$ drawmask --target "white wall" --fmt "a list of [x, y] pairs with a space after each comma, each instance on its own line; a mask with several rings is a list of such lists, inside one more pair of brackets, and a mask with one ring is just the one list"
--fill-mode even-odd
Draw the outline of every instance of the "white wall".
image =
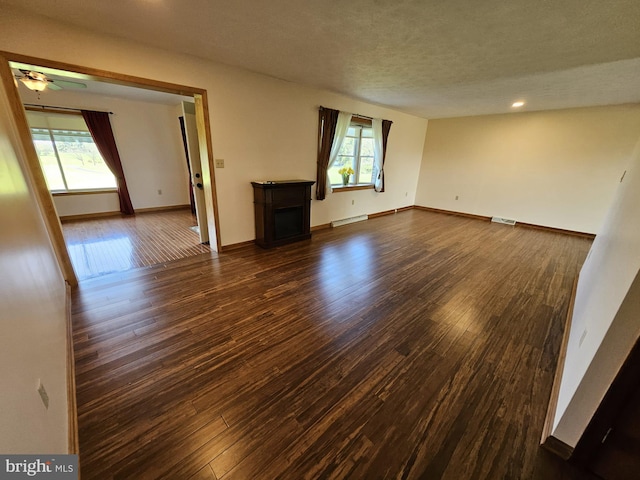
[[56, 209], [60, 217], [101, 213], [111, 213], [120, 211], [119, 199], [117, 193], [109, 192], [102, 193], [75, 195], [54, 195], [53, 198]]
[[373, 117], [380, 117], [394, 121], [390, 132], [385, 166], [386, 190], [383, 194], [365, 190], [329, 194], [324, 201], [312, 201], [311, 226], [322, 225], [334, 220], [361, 214], [379, 212], [413, 204], [427, 121], [380, 107], [370, 105], [338, 95], [229, 69], [229, 81], [219, 81], [211, 88], [213, 149], [216, 158], [225, 159], [225, 169], [215, 169], [218, 194], [223, 246], [255, 238], [252, 189], [250, 182], [254, 180], [316, 179], [318, 109], [320, 105]]
[[[19, 84], [21, 97], [25, 103], [114, 112], [110, 119], [123, 167], [134, 209], [138, 209], [189, 204], [188, 184], [188, 173], [178, 118], [180, 100], [178, 96], [175, 105], [170, 105], [92, 94], [71, 90], [47, 91], [38, 95]], [[54, 196], [54, 202], [60, 216], [119, 211], [119, 205], [117, 193], [98, 195]]]
[[640, 333], [640, 140], [623, 181], [619, 186], [602, 228], [595, 240], [581, 272], [577, 290], [569, 340], [552, 435], [574, 447]]
[[416, 198], [417, 205], [487, 216], [501, 216], [522, 222], [595, 234], [599, 230], [623, 171], [628, 162], [640, 130], [640, 105], [631, 105], [587, 108], [433, 120], [429, 122]]
[[[15, 127], [2, 85], [0, 85], [0, 330], [0, 453], [67, 453], [66, 341], [65, 298], [64, 282], [36, 200], [31, 192], [31, 187], [20, 166], [24, 156], [18, 144]], [[50, 398], [49, 408], [45, 409], [37, 392], [39, 378], [44, 385]]]
[[[394, 122], [390, 132], [386, 165], [387, 190], [383, 195], [367, 191], [333, 194], [327, 201], [312, 201], [312, 226], [357, 214], [384, 211], [412, 204], [421, 160], [427, 121], [422, 119], [350, 99], [340, 95], [302, 86], [184, 55], [175, 54], [65, 26], [41, 17], [25, 16], [15, 10], [3, 7], [4, 22], [0, 35], [0, 49], [33, 56], [206, 89], [208, 93], [214, 156], [225, 160], [225, 169], [215, 169], [218, 197], [221, 243], [227, 245], [255, 239], [251, 181], [267, 179], [315, 179], [318, 111], [320, 105], [370, 116], [386, 118]], [[38, 36], [23, 35], [25, 31], [39, 31]], [[37, 38], [47, 38], [45, 43]]]

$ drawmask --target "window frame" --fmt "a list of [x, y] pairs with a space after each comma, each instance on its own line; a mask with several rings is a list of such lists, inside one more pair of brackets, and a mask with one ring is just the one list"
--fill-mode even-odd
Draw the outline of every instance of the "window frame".
[[[115, 185], [107, 187], [99, 187], [93, 188], [89, 187], [75, 188], [69, 188], [67, 177], [53, 131], [76, 132], [80, 132], [84, 134], [88, 134], [97, 150], [97, 147], [93, 138], [88, 130], [58, 128], [50, 127], [35, 127], [29, 126], [30, 132], [32, 136], [32, 142], [35, 142], [34, 134], [45, 135], [44, 131], [48, 134], [53, 150], [64, 188], [65, 189], [50, 189], [47, 184], [51, 196], [59, 196], [85, 194], [93, 194], [117, 192], [118, 191], [116, 175], [110, 174], [113, 176]], [[38, 151], [36, 147], [36, 151], [41, 168], [43, 168]], [[99, 151], [97, 153], [104, 164], [108, 167]]]
[[[354, 115], [351, 120], [349, 127], [359, 127], [359, 133], [358, 137], [348, 137], [351, 138], [356, 138], [356, 154], [354, 157], [355, 166], [351, 165], [355, 172], [353, 176], [355, 180], [359, 179], [361, 166], [361, 152], [362, 128], [372, 128], [372, 121], [371, 119]], [[350, 183], [346, 185], [339, 184], [331, 184], [331, 189], [335, 192], [353, 190], [357, 190], [374, 189], [374, 184], [373, 173], [370, 183]]]

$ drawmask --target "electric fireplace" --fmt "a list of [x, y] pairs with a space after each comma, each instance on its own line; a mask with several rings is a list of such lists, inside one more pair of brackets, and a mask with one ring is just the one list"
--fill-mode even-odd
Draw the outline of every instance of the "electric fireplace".
[[311, 238], [310, 227], [311, 186], [316, 182], [305, 180], [283, 180], [275, 181], [251, 182], [254, 190], [254, 203], [256, 238], [255, 243], [264, 248], [269, 248]]

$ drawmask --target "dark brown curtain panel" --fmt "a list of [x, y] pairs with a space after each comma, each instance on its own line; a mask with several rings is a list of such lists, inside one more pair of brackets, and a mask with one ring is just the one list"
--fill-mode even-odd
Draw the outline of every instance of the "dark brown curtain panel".
[[324, 200], [326, 196], [327, 180], [327, 171], [330, 158], [331, 149], [336, 129], [339, 112], [340, 111], [323, 107], [319, 108], [319, 143], [317, 165], [316, 200]]
[[381, 173], [381, 187], [380, 192], [385, 192], [384, 175], [384, 164], [386, 156], [387, 144], [388, 137], [390, 130], [391, 126], [393, 122], [388, 120], [382, 120], [382, 134], [383, 152], [382, 165], [383, 167]]
[[188, 148], [186, 131], [185, 126], [185, 121], [183, 116], [178, 116], [179, 121], [185, 154], [186, 161], [188, 172], [188, 188], [190, 199], [190, 207], [192, 215], [196, 215], [196, 208], [192, 182], [193, 177], [192, 176], [189, 153]]
[[120, 205], [120, 210], [123, 214], [130, 215], [135, 214], [126, 183], [124, 173], [112, 130], [109, 119], [109, 114], [105, 112], [90, 111], [82, 110], [82, 114], [95, 143], [99, 151], [105, 162], [115, 177], [117, 182], [117, 187]]

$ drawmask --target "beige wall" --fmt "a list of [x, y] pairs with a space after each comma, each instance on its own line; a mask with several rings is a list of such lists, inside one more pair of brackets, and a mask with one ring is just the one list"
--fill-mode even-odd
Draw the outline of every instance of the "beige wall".
[[[383, 195], [367, 191], [332, 194], [326, 201], [312, 201], [312, 226], [349, 216], [384, 211], [412, 204], [422, 156], [427, 121], [422, 119], [327, 92], [306, 87], [187, 56], [175, 54], [65, 26], [40, 17], [28, 17], [8, 8], [3, 11], [5, 18], [0, 35], [0, 49], [75, 64], [202, 88], [208, 90], [214, 157], [225, 159], [225, 169], [215, 169], [218, 197], [221, 242], [224, 246], [255, 238], [251, 181], [269, 179], [316, 179], [317, 111], [320, 105], [393, 121], [388, 148], [386, 166], [387, 191]], [[48, 39], [44, 43], [34, 36], [24, 35], [24, 31], [39, 31], [38, 37]]]
[[596, 234], [601, 225], [640, 132], [640, 105], [627, 105], [433, 120], [429, 122], [416, 199], [418, 205], [488, 216], [501, 216], [522, 222]]
[[[39, 95], [20, 84], [20, 91], [23, 101], [30, 104], [62, 106], [66, 107], [114, 112], [110, 119], [134, 208], [138, 209], [189, 204], [188, 173], [178, 118], [180, 98], [176, 96], [176, 105], [170, 105], [90, 94], [76, 91], [49, 91]], [[119, 211], [119, 204], [117, 193], [98, 195], [76, 195], [64, 197], [56, 196], [54, 202], [60, 216]], [[36, 121], [41, 114], [28, 112], [29, 121]]]
[[617, 189], [615, 198], [580, 273], [567, 351], [555, 418], [553, 435], [571, 446], [575, 446], [615, 376], [640, 334], [640, 141], [638, 141], [631, 164], [627, 166], [627, 173]]
[[[65, 292], [64, 282], [41, 215], [29, 182], [22, 170], [24, 155], [19, 146], [14, 122], [4, 89], [0, 86], [0, 332], [0, 453], [67, 453], [66, 345]], [[44, 384], [50, 399], [49, 409], [45, 409], [37, 391], [39, 379]]]

